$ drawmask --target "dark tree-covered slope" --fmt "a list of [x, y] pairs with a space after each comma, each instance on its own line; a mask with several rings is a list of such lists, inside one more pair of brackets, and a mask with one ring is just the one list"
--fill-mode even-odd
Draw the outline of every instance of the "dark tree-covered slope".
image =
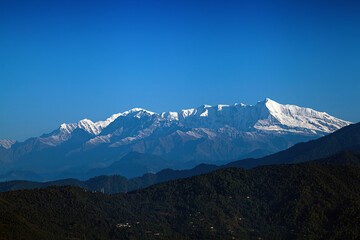
[[[96, 191], [103, 191], [106, 193], [114, 193], [127, 192], [147, 187], [154, 184], [182, 178], [192, 177], [196, 175], [208, 173], [216, 170], [222, 167], [212, 165], [202, 164], [192, 169], [186, 170], [179, 170], [165, 169], [155, 174], [149, 173], [141, 177], [129, 179], [118, 175], [106, 176], [100, 176], [92, 178], [86, 181], [82, 181], [75, 179], [66, 179], [55, 181], [45, 182], [19, 181], [0, 182], [0, 192], [10, 191], [11, 190], [30, 189], [47, 187], [52, 186], [64, 186], [69, 185], [81, 187], [87, 190]], [[360, 151], [344, 151], [329, 157], [317, 160], [315, 161], [326, 163], [331, 163], [341, 165], [360, 166]]]
[[351, 150], [360, 151], [360, 123], [357, 123], [344, 127], [337, 131], [333, 133], [315, 140], [309, 141], [310, 142], [299, 143], [292, 147], [288, 149], [259, 159], [251, 159], [243, 160], [232, 162], [225, 166], [232, 167], [236, 167], [251, 168], [256, 166], [265, 165], [287, 163], [295, 163], [311, 161], [322, 158], [326, 158], [335, 154], [339, 152], [347, 150]]
[[334, 155], [330, 156], [330, 157], [317, 160], [315, 161], [319, 162], [324, 163], [329, 163], [337, 165], [359, 166], [360, 166], [360, 151], [354, 151], [346, 150], [348, 151], [343, 151]]
[[343, 166], [314, 162], [300, 164], [265, 166], [247, 170], [236, 168], [221, 169], [208, 174], [157, 184], [145, 189], [124, 194], [111, 195], [88, 191], [75, 187], [56, 187], [0, 193], [0, 239], [233, 239], [360, 239], [360, 167]]
[[201, 164], [194, 168], [187, 170], [179, 170], [165, 169], [155, 174], [151, 173], [146, 174], [140, 177], [129, 179], [118, 175], [106, 176], [104, 175], [92, 178], [86, 181], [82, 181], [75, 179], [64, 179], [55, 181], [43, 182], [38, 182], [18, 180], [4, 182], [0, 182], [0, 192], [10, 191], [11, 190], [30, 189], [54, 186], [62, 186], [69, 185], [81, 187], [88, 190], [97, 191], [103, 191], [106, 193], [114, 193], [127, 192], [147, 187], [154, 184], [171, 180], [190, 177], [192, 176], [212, 172], [220, 167], [213, 165]]

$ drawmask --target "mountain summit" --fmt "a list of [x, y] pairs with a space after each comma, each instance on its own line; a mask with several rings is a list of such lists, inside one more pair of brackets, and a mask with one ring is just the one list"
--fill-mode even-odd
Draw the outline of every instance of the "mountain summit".
[[0, 140], [0, 147], [2, 147], [6, 149], [12, 148], [10, 147], [16, 142], [15, 140], [1, 139]]
[[[304, 108], [293, 105], [282, 105], [268, 98], [263, 101], [259, 101], [255, 106], [242, 104], [209, 106], [211, 105], [203, 105], [197, 108], [188, 109], [177, 112], [164, 112], [159, 114], [140, 108], [134, 108], [128, 111], [113, 115], [105, 121], [93, 122], [87, 119], [83, 119], [77, 123], [67, 124], [62, 124], [59, 129], [53, 132], [50, 136], [43, 138], [45, 144], [54, 145], [58, 145], [67, 140], [71, 137], [71, 133], [76, 129], [81, 129], [94, 136], [102, 136], [98, 138], [95, 137], [89, 141], [89, 144], [99, 144], [110, 141], [115, 131], [119, 128], [118, 124], [126, 118], [135, 121], [138, 119], [147, 119], [151, 126], [154, 124], [160, 127], [175, 125], [180, 125], [186, 128], [206, 129], [217, 130], [224, 128], [233, 128], [239, 131], [246, 132], [263, 131], [275, 133], [294, 133], [308, 135], [323, 135], [332, 132], [350, 124], [349, 122], [333, 117], [324, 112], [319, 112], [309, 108]], [[145, 131], [141, 126], [141, 133], [133, 134], [126, 140], [133, 141], [147, 136], [144, 132], [150, 133], [152, 128]], [[110, 128], [103, 134], [102, 130], [109, 126]], [[114, 135], [119, 135], [117, 131]]]
[[23, 142], [14, 144], [0, 152], [0, 164], [2, 161], [5, 170], [14, 169], [46, 171], [50, 169], [87, 169], [95, 167], [105, 167], [118, 160], [129, 152], [137, 152], [157, 155], [169, 161], [169, 166], [151, 167], [155, 171], [167, 167], [181, 167], [186, 162], [191, 163], [225, 161], [240, 159], [254, 152], [275, 152], [286, 149], [298, 142], [318, 138], [350, 124], [351, 123], [334, 117], [324, 112], [319, 112], [309, 108], [304, 108], [293, 105], [282, 105], [268, 98], [253, 105], [236, 104], [230, 105], [203, 105], [197, 108], [187, 109], [176, 112], [164, 112], [159, 114], [140, 108], [136, 108], [120, 113], [115, 114], [104, 121], [94, 122], [85, 118], [77, 123], [63, 124], [54, 131], [36, 138], [31, 138]]

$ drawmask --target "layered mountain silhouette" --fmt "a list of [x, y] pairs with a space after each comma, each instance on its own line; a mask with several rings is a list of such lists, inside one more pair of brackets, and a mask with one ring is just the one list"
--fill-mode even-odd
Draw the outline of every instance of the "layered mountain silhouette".
[[[17, 181], [1, 183], [0, 187], [2, 191], [16, 188], [20, 183], [24, 189], [32, 184], [37, 189], [12, 191], [0, 193], [0, 239], [189, 239], [340, 239], [360, 239], [360, 137], [360, 122], [343, 128], [333, 133], [313, 141], [298, 144], [284, 151], [263, 158], [251, 160], [257, 164], [266, 162], [266, 165], [248, 169], [228, 167], [232, 165], [247, 164], [248, 160], [239, 161], [220, 166], [202, 164], [190, 170], [163, 170], [156, 174], [147, 174], [140, 178], [129, 179], [119, 176], [100, 176], [83, 182], [73, 179], [44, 183], [34, 183], [23, 181]], [[131, 191], [157, 182], [162, 182], [144, 189]], [[128, 156], [147, 157], [143, 154], [133, 153]], [[127, 192], [115, 194], [105, 194], [101, 192]], [[52, 186], [54, 185], [74, 185], [72, 186]]]
[[[197, 175], [211, 172], [221, 168], [236, 167], [248, 168], [261, 165], [281, 164], [285, 164], [314, 161], [339, 165], [359, 166], [360, 158], [360, 123], [356, 123], [343, 128], [333, 133], [318, 139], [304, 143], [300, 143], [284, 151], [258, 159], [251, 159], [236, 161], [223, 165], [218, 165], [201, 164], [192, 169], [182, 170], [165, 169], [156, 173], [149, 173], [139, 177], [128, 179], [122, 176], [117, 175], [111, 176], [100, 176], [92, 178], [86, 181], [80, 181], [76, 179], [67, 179], [48, 182], [12, 181], [0, 183], [0, 192], [12, 190], [27, 189], [51, 186], [57, 186], [70, 185], [82, 187], [88, 190], [99, 191], [103, 190], [107, 193], [111, 193], [126, 192], [147, 187], [154, 184], [178, 179], [191, 177]], [[105, 174], [119, 174], [122, 170], [121, 166], [117, 167], [121, 162], [115, 163], [111, 167], [97, 170], [98, 175]], [[125, 159], [133, 158], [145, 162], [149, 159], [160, 157], [137, 153], [130, 153]]]
[[249, 168], [261, 165], [277, 164], [284, 163], [296, 163], [316, 160], [317, 159], [326, 158], [331, 156], [337, 153], [342, 151], [351, 150], [360, 151], [360, 123], [356, 123], [343, 128], [333, 133], [318, 139], [303, 143], [299, 143], [292, 147], [284, 151], [279, 152], [259, 159], [249, 159], [241, 161], [231, 162], [226, 166], [234, 166], [238, 167]]
[[[360, 176], [359, 159], [350, 161], [357, 166], [342, 166], [317, 162], [294, 164], [270, 165], [247, 170], [236, 168], [221, 169], [211, 173], [159, 184], [137, 191], [126, 193], [109, 195], [69, 186], [47, 188], [0, 193], [0, 239], [172, 239], [313, 239], [358, 239], [360, 235]], [[341, 162], [342, 155], [337, 155], [336, 163]]]
[[132, 152], [155, 155], [165, 160], [154, 159], [154, 161], [136, 162], [124, 161], [120, 164], [123, 169], [122, 174], [127, 177], [135, 177], [147, 172], [156, 172], [164, 168], [182, 168], [194, 166], [200, 163], [208, 163], [217, 164], [250, 157], [260, 157], [289, 148], [297, 143], [314, 139], [328, 134], [350, 124], [351, 123], [333, 117], [326, 113], [291, 105], [283, 105], [267, 98], [253, 106], [249, 106], [242, 104], [209, 106], [205, 105], [198, 108], [158, 114], [153, 112], [138, 108], [113, 115], [105, 121], [93, 122], [87, 119], [71, 124], [63, 124], [53, 132], [21, 142], [3, 141], [5, 147], [0, 147], [0, 155], [1, 173], [5, 180], [8, 172], [16, 172], [18, 176], [29, 176], [29, 172], [44, 179], [57, 179], [67, 176], [91, 176], [86, 174], [92, 171], [96, 174], [97, 169], [109, 167], [116, 162], [122, 161], [123, 157]]

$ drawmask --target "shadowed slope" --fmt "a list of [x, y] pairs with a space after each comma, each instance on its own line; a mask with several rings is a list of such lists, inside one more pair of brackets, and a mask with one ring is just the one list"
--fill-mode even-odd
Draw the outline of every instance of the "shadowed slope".
[[14, 236], [21, 236], [27, 239], [120, 239], [187, 239], [191, 238], [212, 239], [229, 239], [233, 237], [245, 239], [355, 239], [360, 237], [360, 168], [312, 162], [293, 165], [264, 166], [249, 170], [234, 168], [221, 169], [209, 174], [158, 184], [148, 188], [131, 193], [111, 195], [89, 192], [73, 187], [56, 187], [0, 193], [0, 223], [1, 239], [14, 238]]

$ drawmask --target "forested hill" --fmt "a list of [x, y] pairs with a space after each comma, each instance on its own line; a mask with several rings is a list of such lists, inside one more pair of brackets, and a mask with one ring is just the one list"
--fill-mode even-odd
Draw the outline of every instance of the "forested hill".
[[342, 151], [352, 150], [356, 151], [360, 151], [360, 123], [356, 123], [342, 128], [328, 135], [315, 140], [296, 144], [296, 145], [286, 150], [261, 158], [236, 161], [228, 164], [225, 166], [232, 167], [236, 167], [251, 168], [256, 166], [287, 163], [295, 163], [313, 161], [322, 158], [327, 158]]
[[[153, 173], [145, 174], [144, 176], [130, 179], [117, 175], [107, 176], [100, 176], [92, 178], [86, 181], [82, 181], [75, 179], [65, 179], [56, 181], [44, 182], [23, 181], [19, 180], [0, 183], [0, 192], [10, 191], [11, 190], [30, 189], [54, 186], [64, 186], [69, 185], [76, 186], [93, 191], [103, 191], [106, 193], [114, 193], [127, 192], [147, 187], [154, 184], [171, 180], [190, 177], [201, 174], [205, 174], [220, 168], [224, 168], [224, 166], [219, 166], [202, 164], [192, 169], [186, 170], [178, 170], [166, 169], [154, 174]], [[360, 151], [343, 151], [327, 158], [316, 160], [317, 161], [325, 163], [331, 163], [339, 165], [343, 165], [360, 166]]]
[[145, 189], [125, 194], [117, 194], [111, 195], [88, 191], [75, 187], [52, 187], [40, 189], [7, 192], [0, 194], [0, 239], [177, 239], [229, 239], [233, 238], [238, 239], [360, 239], [360, 168], [353, 166], [341, 166], [316, 162], [287, 165], [264, 166], [248, 170], [237, 168], [221, 169], [211, 173], [155, 185]]
[[157, 183], [183, 178], [191, 177], [197, 175], [211, 172], [219, 168], [219, 166], [213, 165], [201, 164], [194, 168], [187, 170], [179, 170], [165, 169], [155, 174], [151, 172], [140, 177], [128, 179], [122, 176], [116, 175], [106, 176], [104, 175], [92, 178], [85, 181], [81, 181], [77, 179], [64, 179], [55, 181], [43, 182], [35, 182], [31, 181], [17, 180], [6, 182], [0, 182], [0, 192], [11, 191], [11, 190], [30, 189], [54, 186], [64, 186], [69, 185], [81, 187], [87, 190], [98, 191], [103, 191], [106, 193], [115, 193], [126, 192], [144, 188]]

